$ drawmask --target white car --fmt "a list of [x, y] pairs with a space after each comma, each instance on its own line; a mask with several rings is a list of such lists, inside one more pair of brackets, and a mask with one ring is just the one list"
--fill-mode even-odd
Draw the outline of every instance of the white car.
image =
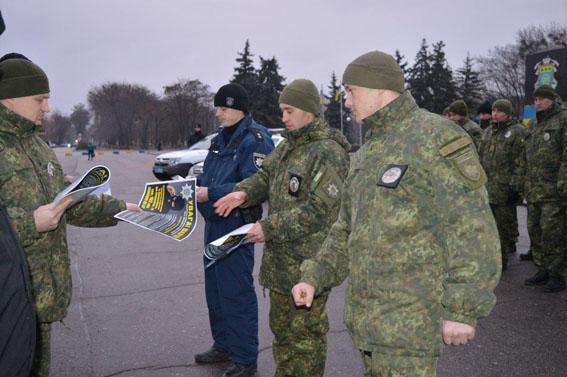
[[[188, 149], [165, 153], [157, 156], [152, 170], [155, 177], [161, 180], [169, 180], [176, 176], [184, 177], [189, 175], [196, 176], [202, 173], [202, 169], [203, 163], [208, 153], [211, 141], [217, 134], [217, 132], [207, 136], [202, 140], [194, 144]], [[272, 135], [272, 137], [275, 147], [284, 139], [278, 132]]]

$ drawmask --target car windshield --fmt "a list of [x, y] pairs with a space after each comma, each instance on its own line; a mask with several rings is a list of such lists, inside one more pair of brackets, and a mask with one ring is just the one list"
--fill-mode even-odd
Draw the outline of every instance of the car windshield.
[[216, 135], [209, 135], [204, 139], [196, 143], [189, 148], [191, 150], [205, 150], [209, 149], [211, 141], [211, 139]]

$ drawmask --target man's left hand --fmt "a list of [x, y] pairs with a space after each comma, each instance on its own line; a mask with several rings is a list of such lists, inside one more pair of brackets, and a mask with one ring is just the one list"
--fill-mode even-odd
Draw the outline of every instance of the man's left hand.
[[250, 243], [258, 243], [265, 242], [265, 239], [263, 231], [260, 223], [256, 222], [252, 227], [247, 234], [247, 241]]
[[208, 188], [206, 187], [198, 187], [197, 191], [196, 192], [196, 198], [198, 203], [201, 203], [209, 201], [208, 192]]
[[447, 320], [443, 320], [442, 331], [443, 340], [445, 344], [450, 345], [463, 345], [467, 343], [474, 338], [475, 334], [475, 328], [467, 324]]

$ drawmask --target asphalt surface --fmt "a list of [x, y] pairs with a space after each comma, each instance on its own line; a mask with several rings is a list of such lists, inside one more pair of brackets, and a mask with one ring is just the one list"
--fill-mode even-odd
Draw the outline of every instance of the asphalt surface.
[[[126, 223], [103, 229], [89, 229], [70, 226], [68, 232], [74, 288], [72, 302], [65, 321], [53, 325], [51, 376], [81, 377], [86, 376], [155, 377], [178, 376], [221, 376], [226, 366], [199, 366], [194, 363], [193, 355], [209, 348], [212, 344], [205, 301], [202, 259], [203, 220], [199, 217], [197, 228], [189, 239], [181, 243]], [[532, 263], [518, 261], [518, 254], [527, 250], [529, 243], [526, 233], [525, 208], [519, 207], [521, 234], [517, 254], [511, 257], [511, 262], [497, 289], [498, 302], [492, 314], [478, 323], [476, 340], [467, 346], [446, 347], [438, 365], [438, 376], [481, 377], [567, 376], [567, 292], [545, 295], [540, 287], [525, 287], [522, 281], [536, 271]], [[77, 174], [98, 163], [110, 167], [112, 192], [116, 197], [137, 203], [146, 183], [155, 180], [151, 172], [154, 157], [151, 153], [125, 152], [115, 155], [108, 151], [97, 151], [96, 161], [92, 162], [76, 151], [66, 156], [67, 149], [55, 149], [66, 173]], [[342, 321], [345, 284], [333, 291], [327, 306], [330, 319], [329, 345], [325, 376], [363, 376], [362, 364]], [[268, 325], [269, 300], [257, 283], [260, 337], [259, 376], [273, 376], [275, 370], [271, 350], [272, 335]], [[261, 258], [261, 246], [257, 246], [256, 277]]]

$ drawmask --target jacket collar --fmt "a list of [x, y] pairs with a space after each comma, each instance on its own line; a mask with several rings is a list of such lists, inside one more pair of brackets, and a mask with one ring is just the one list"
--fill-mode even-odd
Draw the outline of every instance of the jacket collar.
[[33, 134], [37, 131], [37, 126], [33, 123], [17, 114], [6, 107], [0, 103], [0, 132], [15, 134], [19, 137], [24, 137], [29, 136]]
[[566, 110], [563, 104], [559, 103], [556, 100], [548, 109], [541, 111], [537, 112], [536, 115], [538, 122], [540, 122], [544, 121], [548, 119], [554, 115], [563, 111]]
[[363, 120], [363, 124], [369, 129], [368, 137], [374, 137], [389, 132], [395, 128], [399, 128], [400, 123], [408, 116], [408, 114], [418, 108], [417, 104], [409, 91], [404, 91], [399, 97], [372, 115]]
[[325, 132], [327, 127], [324, 121], [320, 118], [316, 118], [314, 122], [310, 123], [303, 127], [299, 129], [291, 131], [287, 130], [287, 129], [282, 132], [282, 136], [286, 139], [288, 144], [291, 146], [299, 145], [308, 143], [312, 141], [319, 140], [325, 138], [326, 134]]

